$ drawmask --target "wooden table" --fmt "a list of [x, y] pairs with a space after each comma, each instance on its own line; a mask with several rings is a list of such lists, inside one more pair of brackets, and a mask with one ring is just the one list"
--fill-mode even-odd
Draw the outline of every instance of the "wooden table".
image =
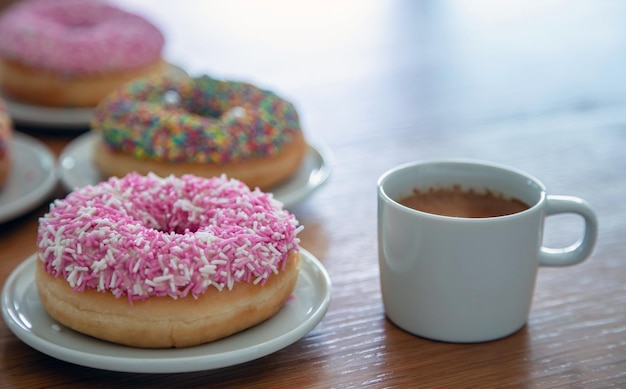
[[[626, 87], [624, 75], [626, 67], [626, 3], [619, 1], [550, 1], [546, 2], [418, 1], [224, 2], [185, 1], [154, 4], [147, 0], [124, 1], [125, 6], [146, 15], [162, 28], [167, 38], [166, 58], [195, 74], [207, 73], [217, 77], [244, 79], [278, 92], [297, 104], [309, 140], [326, 144], [334, 152], [333, 176], [319, 191], [291, 209], [306, 228], [301, 234], [302, 245], [321, 261], [331, 276], [334, 294], [327, 315], [307, 336], [278, 352], [244, 364], [214, 370], [174, 374], [121, 373], [89, 368], [56, 360], [25, 345], [0, 322], [0, 387], [9, 387], [343, 387], [626, 387]], [[385, 318], [378, 279], [376, 229], [376, 180], [384, 171], [405, 161], [447, 157], [477, 158], [516, 166], [540, 178], [553, 194], [570, 194], [588, 199], [601, 220], [598, 244], [589, 261], [571, 268], [541, 268], [528, 325], [508, 338], [484, 344], [449, 344], [420, 339], [397, 328]], [[23, 217], [0, 226], [0, 282], [4, 282], [16, 266], [35, 250], [37, 219], [48, 209], [45, 204]], [[581, 230], [580, 220], [564, 216], [547, 219], [547, 245], [568, 245]], [[29, 131], [59, 153], [75, 134], [60, 135], [36, 129]]]

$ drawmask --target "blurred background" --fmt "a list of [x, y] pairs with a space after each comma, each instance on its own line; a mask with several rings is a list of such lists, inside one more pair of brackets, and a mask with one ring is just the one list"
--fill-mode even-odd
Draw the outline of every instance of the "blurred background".
[[[346, 115], [333, 115], [333, 127], [343, 127], [335, 120], [341, 116], [352, 123], [362, 117], [364, 132], [377, 132], [389, 126], [400, 127], [419, 122], [425, 128], [494, 123], [584, 111], [619, 110], [626, 102], [626, 84], [616, 77], [626, 68], [626, 36], [623, 32], [626, 3], [618, 0], [585, 1], [573, 0], [519, 1], [472, 0], [446, 1], [323, 0], [304, 4], [281, 0], [220, 2], [180, 0], [177, 4], [176, 20], [172, 20], [170, 8], [148, 0], [119, 1], [120, 5], [144, 14], [163, 29], [167, 38], [166, 56], [192, 73], [206, 72], [225, 77], [245, 78], [280, 89], [298, 101], [311, 128], [328, 127], [319, 114], [312, 117], [306, 113], [342, 110]], [[375, 106], [363, 106], [345, 91], [357, 89], [364, 96], [396, 96]], [[371, 115], [364, 118], [363, 110]]]

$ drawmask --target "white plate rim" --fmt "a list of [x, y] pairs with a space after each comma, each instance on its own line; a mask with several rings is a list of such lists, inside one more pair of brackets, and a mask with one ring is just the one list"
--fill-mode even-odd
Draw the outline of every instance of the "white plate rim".
[[58, 131], [58, 129], [76, 131], [83, 131], [88, 128], [90, 122], [93, 114], [94, 108], [68, 108], [39, 106], [13, 100], [9, 97], [0, 95], [3, 100], [12, 119], [17, 124], [22, 125], [37, 126], [37, 130], [45, 131], [50, 130]]
[[[300, 169], [295, 176], [271, 190], [275, 198], [282, 202], [287, 209], [309, 196], [327, 182], [332, 171], [333, 156], [328, 147], [318, 141], [314, 144], [309, 143], [307, 153]], [[98, 137], [92, 131], [79, 136], [70, 142], [62, 151], [59, 158], [59, 166], [61, 182], [67, 191], [71, 191], [80, 185], [73, 170], [78, 161], [83, 169], [87, 169], [89, 174], [98, 174], [90, 159], [93, 143]], [[307, 175], [305, 184], [299, 187], [292, 188], [291, 185], [298, 175]], [[83, 181], [90, 185], [98, 184], [83, 176]], [[309, 164], [314, 164], [314, 168], [310, 168]]]
[[[291, 331], [279, 335], [269, 341], [256, 344], [250, 340], [248, 345], [242, 348], [213, 354], [182, 357], [175, 354], [185, 354], [187, 349], [148, 350], [116, 345], [95, 339], [88, 338], [107, 347], [113, 347], [136, 353], [135, 357], [117, 356], [113, 357], [91, 353], [86, 349], [74, 350], [50, 341], [38, 336], [27, 328], [25, 312], [15, 308], [15, 290], [24, 277], [30, 278], [26, 273], [30, 271], [33, 276], [29, 283], [34, 285], [34, 268], [37, 258], [35, 253], [19, 264], [8, 277], [2, 291], [2, 314], [7, 325], [14, 335], [28, 345], [41, 352], [57, 359], [83, 366], [104, 370], [135, 373], [176, 373], [211, 370], [241, 364], [263, 357], [287, 347], [305, 336], [318, 325], [327, 312], [331, 299], [331, 281], [328, 273], [319, 260], [306, 250], [301, 248], [302, 266], [299, 280], [294, 291], [294, 299], [310, 285], [315, 288], [316, 305], [311, 307], [301, 322], [293, 323]], [[253, 332], [243, 332], [230, 337], [243, 339], [252, 338]], [[280, 313], [258, 326], [271, 326], [273, 321], [280, 320]], [[72, 333], [79, 338], [86, 337], [58, 324], [65, 331]], [[212, 343], [194, 347], [200, 350], [204, 349], [210, 351]], [[300, 291], [299, 286], [302, 281], [311, 283]]]
[[52, 193], [56, 186], [58, 181], [57, 166], [57, 161], [53, 153], [47, 146], [37, 139], [22, 133], [14, 132], [10, 141], [10, 145], [12, 156], [11, 174], [8, 181], [4, 184], [11, 185], [11, 180], [20, 179], [15, 177], [18, 167], [16, 158], [24, 158], [25, 153], [29, 156], [28, 160], [32, 162], [31, 158], [35, 158], [37, 163], [41, 166], [41, 171], [43, 175], [36, 188], [26, 193], [22, 193], [20, 197], [13, 201], [6, 203], [0, 204], [0, 224], [18, 217], [30, 211], [40, 205], [44, 199]]

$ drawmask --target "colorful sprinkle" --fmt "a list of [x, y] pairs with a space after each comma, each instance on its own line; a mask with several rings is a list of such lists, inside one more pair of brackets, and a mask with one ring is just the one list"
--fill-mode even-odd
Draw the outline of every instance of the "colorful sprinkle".
[[92, 127], [94, 131], [101, 134], [108, 148], [113, 151], [126, 153], [140, 159], [149, 159], [173, 162], [206, 163], [220, 164], [274, 155], [301, 130], [298, 115], [293, 105], [273, 93], [243, 82], [218, 80], [207, 76], [193, 78], [182, 75], [168, 75], [145, 78], [125, 85], [106, 98], [96, 107]]

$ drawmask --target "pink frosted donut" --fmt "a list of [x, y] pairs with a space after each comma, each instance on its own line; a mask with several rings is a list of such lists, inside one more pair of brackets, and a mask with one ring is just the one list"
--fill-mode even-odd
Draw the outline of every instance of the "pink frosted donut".
[[29, 0], [20, 2], [0, 17], [0, 55], [31, 66], [73, 75], [123, 71], [147, 65], [160, 58], [164, 40], [162, 35], [157, 28], [139, 16], [124, 11], [104, 2], [89, 0]]
[[38, 232], [39, 259], [42, 263], [37, 272], [37, 285], [43, 305], [51, 316], [70, 328], [109, 341], [140, 347], [185, 347], [217, 339], [249, 327], [274, 315], [287, 300], [295, 285], [299, 269], [298, 222], [270, 195], [257, 190], [252, 191], [242, 182], [224, 177], [202, 178], [189, 175], [178, 178], [172, 176], [162, 179], [154, 175], [142, 176], [134, 173], [122, 178], [112, 178], [97, 185], [75, 190], [62, 200], [56, 200], [40, 221]]
[[[126, 74], [144, 73], [148, 68], [152, 69], [161, 62], [161, 53], [164, 43], [163, 35], [154, 25], [137, 15], [125, 11], [105, 2], [94, 0], [26, 0], [19, 2], [4, 12], [0, 18], [0, 57], [10, 74], [3, 74], [3, 80], [8, 80], [12, 76], [33, 71], [57, 76], [67, 80]], [[14, 83], [6, 83], [2, 86], [15, 94]]]

